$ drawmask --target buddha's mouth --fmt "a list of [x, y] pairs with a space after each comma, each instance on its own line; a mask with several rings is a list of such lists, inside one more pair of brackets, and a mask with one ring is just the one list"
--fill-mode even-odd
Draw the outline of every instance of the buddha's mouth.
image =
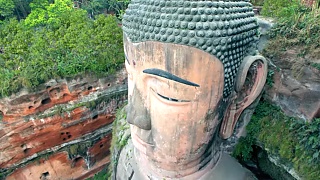
[[[147, 131], [143, 130], [133, 125], [130, 125], [131, 129], [131, 135], [133, 144], [137, 149], [138, 150], [143, 153], [146, 154], [147, 150], [147, 148], [155, 146], [152, 143], [148, 142], [148, 139], [150, 139], [151, 133], [150, 129], [149, 131]], [[144, 132], [141, 132], [142, 131]]]

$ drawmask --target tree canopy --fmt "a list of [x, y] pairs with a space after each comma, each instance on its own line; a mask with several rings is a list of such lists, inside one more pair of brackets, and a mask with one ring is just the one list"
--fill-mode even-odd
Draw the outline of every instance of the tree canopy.
[[0, 15], [2, 18], [3, 19], [9, 17], [13, 14], [13, 11], [15, 6], [13, 0], [0, 0]]
[[99, 76], [106, 75], [113, 72], [122, 65], [123, 59], [122, 31], [118, 24], [118, 20], [113, 16], [100, 14], [93, 19], [89, 18], [86, 10], [73, 8], [73, 3], [68, 0], [56, 0], [51, 4], [45, 0], [35, 0], [30, 4], [31, 12], [25, 19], [20, 21], [15, 18], [4, 20], [0, 27], [0, 97], [7, 96], [23, 88], [33, 89], [52, 78], [59, 78], [72, 77], [76, 75], [92, 73]]

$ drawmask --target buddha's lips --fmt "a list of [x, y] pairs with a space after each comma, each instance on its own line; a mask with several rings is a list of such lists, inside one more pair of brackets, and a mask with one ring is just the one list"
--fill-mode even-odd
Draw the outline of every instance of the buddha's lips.
[[134, 133], [131, 133], [132, 139], [132, 141], [135, 147], [141, 152], [145, 154], [146, 154], [146, 151], [148, 147], [155, 146], [144, 141], [140, 138]]

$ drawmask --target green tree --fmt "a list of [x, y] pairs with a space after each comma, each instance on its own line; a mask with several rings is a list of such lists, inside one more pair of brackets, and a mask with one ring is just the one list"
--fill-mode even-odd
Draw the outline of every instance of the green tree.
[[13, 11], [15, 7], [15, 5], [13, 1], [14, 0], [0, 0], [0, 19], [4, 19], [12, 16], [13, 15]]
[[[110, 15], [100, 15], [93, 19], [89, 19], [85, 10], [79, 9], [69, 8], [70, 6], [63, 6], [59, 4], [46, 5], [45, 8], [50, 16], [44, 18], [42, 22], [35, 21], [37, 16], [33, 19], [29, 15], [25, 21], [19, 21], [15, 19], [6, 20], [0, 27], [0, 97], [7, 96], [17, 91], [22, 88], [35, 89], [38, 85], [47, 81], [52, 78], [58, 78], [71, 77], [81, 74], [92, 74], [102, 76], [112, 73], [118, 68], [122, 66], [123, 60], [122, 32], [115, 17]], [[38, 23], [25, 25], [26, 20]], [[38, 10], [43, 7], [37, 6]]]
[[28, 16], [25, 21], [25, 25], [30, 26], [28, 27], [43, 26], [47, 26], [45, 25], [56, 27], [60, 26], [61, 24], [64, 20], [71, 12], [71, 11], [75, 11], [72, 7], [72, 2], [69, 0], [55, 0], [55, 2], [51, 4], [49, 4], [48, 0], [35, 0], [30, 4], [31, 10], [31, 12]]
[[116, 10], [117, 14], [118, 15], [121, 20], [122, 18], [123, 13], [124, 15], [125, 10], [128, 6], [131, 1], [132, 0], [110, 0], [110, 6], [114, 9]]
[[96, 15], [105, 13], [110, 14], [115, 14], [118, 16], [122, 14], [123, 12], [127, 7], [130, 1], [131, 0], [107, 0], [109, 1], [103, 0], [76, 0], [78, 1], [74, 1], [77, 6], [78, 7], [83, 9], [87, 11], [90, 17], [90, 18], [94, 18]]
[[109, 1], [103, 0], [83, 0], [79, 1], [74, 1], [78, 3], [81, 8], [87, 11], [90, 17], [90, 18], [94, 18], [96, 15], [104, 13], [105, 10], [109, 10], [110, 6], [109, 5]]
[[19, 19], [25, 19], [31, 11], [31, 9], [29, 5], [33, 0], [13, 0], [15, 6], [14, 10], [14, 14], [17, 18], [17, 19], [21, 20]]

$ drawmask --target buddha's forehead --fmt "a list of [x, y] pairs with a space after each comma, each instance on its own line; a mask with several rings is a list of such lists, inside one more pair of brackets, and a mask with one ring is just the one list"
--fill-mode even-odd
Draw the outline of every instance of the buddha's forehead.
[[[156, 80], [151, 82], [161, 82], [166, 85], [160, 83], [155, 86], [157, 87], [166, 92], [160, 94], [176, 99], [189, 100], [193, 99], [197, 96], [201, 97], [210, 103], [211, 107], [215, 107], [216, 103], [221, 99], [224, 85], [224, 71], [222, 62], [212, 55], [202, 50], [185, 45], [152, 41], [147, 41], [135, 43], [130, 42], [124, 34], [124, 48], [127, 61], [126, 66], [128, 71], [132, 76], [136, 86], [142, 94], [146, 94], [146, 84], [154, 84], [146, 79]], [[166, 87], [166, 90], [161, 89], [160, 87]], [[211, 96], [216, 98], [209, 100]]]
[[[160, 68], [165, 70], [171, 73], [178, 74], [182, 72], [193, 71], [196, 73], [200, 73], [201, 69], [205, 68], [209, 66], [220, 72], [216, 72], [219, 73], [223, 72], [223, 66], [220, 60], [214, 56], [204, 51], [197, 48], [179, 44], [159, 42], [155, 41], [149, 41], [134, 43], [130, 42], [130, 40], [126, 38], [126, 35], [124, 35], [124, 46], [126, 57], [130, 62], [134, 61], [135, 66], [150, 66], [147, 68]], [[207, 75], [212, 76], [212, 71]]]
[[246, 55], [255, 48], [257, 37], [257, 24], [251, 4], [247, 1], [209, 1], [173, 0], [132, 0], [123, 18], [123, 31], [132, 42], [156, 41], [190, 46], [201, 50], [216, 57], [223, 63], [225, 75], [225, 81], [224, 96], [227, 97], [233, 89], [234, 79], [237, 73], [238, 68]]

